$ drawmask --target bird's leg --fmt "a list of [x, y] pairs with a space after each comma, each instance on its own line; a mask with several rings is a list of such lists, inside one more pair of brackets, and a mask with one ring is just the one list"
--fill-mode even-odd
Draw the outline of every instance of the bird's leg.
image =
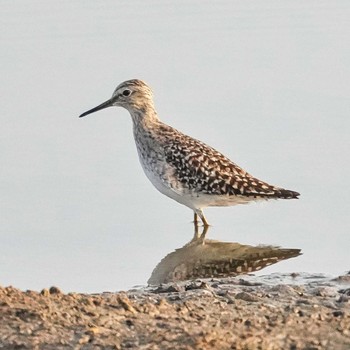
[[209, 228], [209, 226], [204, 226], [203, 229], [201, 236], [198, 238], [202, 243], [203, 245], [204, 243], [207, 232]]
[[193, 221], [195, 226], [198, 226], [198, 216], [196, 212], [194, 212], [194, 220]]
[[189, 243], [190, 244], [194, 242], [199, 242], [202, 244], [204, 244], [205, 239], [207, 232], [209, 228], [209, 226], [203, 226], [203, 229], [201, 235], [199, 231], [198, 221], [196, 221], [194, 227], [194, 235], [192, 239]]
[[210, 225], [207, 221], [203, 213], [203, 217], [201, 217], [203, 224], [204, 228], [208, 229]]
[[204, 227], [207, 228], [210, 226], [206, 219], [202, 210], [200, 209], [196, 209], [195, 214], [196, 215], [198, 215], [201, 219]]
[[194, 235], [191, 241], [192, 242], [194, 242], [198, 240], [200, 236], [199, 231], [198, 221], [194, 221]]
[[194, 226], [194, 234], [193, 241], [197, 240], [199, 237], [198, 220], [198, 216], [196, 212], [194, 212], [194, 222], [193, 220]]
[[194, 227], [194, 235], [192, 240], [190, 241], [193, 242], [199, 239], [199, 231], [198, 220], [198, 216], [196, 212], [194, 212], [194, 221], [193, 219]]

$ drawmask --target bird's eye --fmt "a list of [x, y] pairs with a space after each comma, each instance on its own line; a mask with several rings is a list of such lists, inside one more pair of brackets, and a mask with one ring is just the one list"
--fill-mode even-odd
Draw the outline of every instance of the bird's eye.
[[122, 92], [123, 96], [130, 96], [131, 92], [131, 90], [127, 89], [126, 89]]

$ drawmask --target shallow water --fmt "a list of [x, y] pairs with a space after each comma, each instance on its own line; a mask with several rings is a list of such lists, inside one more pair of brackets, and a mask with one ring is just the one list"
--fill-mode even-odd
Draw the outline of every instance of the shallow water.
[[303, 271], [338, 275], [349, 269], [349, 187], [346, 183], [349, 173], [349, 116], [350, 48], [348, 44], [350, 7], [347, 1], [264, 1], [183, 2], [171, 4], [154, 1], [150, 4], [139, 1], [128, 3], [108, 1], [102, 3], [77, 1], [46, 2], [41, 0], [26, 3], [15, 1], [2, 2], [0, 14], [1, 74], [0, 189], [0, 284], [26, 289], [39, 289], [57, 284], [65, 291], [93, 292], [126, 289], [137, 284], [145, 284], [157, 264], [165, 255], [189, 241], [193, 234], [192, 211], [160, 195], [146, 179], [138, 162], [128, 113], [120, 109], [110, 109], [80, 120], [77, 115], [110, 97], [116, 85], [129, 78], [142, 78], [152, 86], [159, 115], [167, 123], [215, 147], [258, 178], [302, 193], [299, 201], [279, 201], [226, 208], [209, 208], [205, 214], [212, 225], [207, 239], [253, 245], [263, 244], [302, 249], [303, 255], [266, 268], [262, 273]]

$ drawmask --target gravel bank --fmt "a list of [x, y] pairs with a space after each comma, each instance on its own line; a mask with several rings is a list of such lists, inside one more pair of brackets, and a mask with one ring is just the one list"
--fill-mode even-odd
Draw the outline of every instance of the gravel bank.
[[175, 283], [126, 292], [93, 294], [65, 294], [55, 287], [38, 292], [30, 291], [23, 292], [12, 287], [0, 288], [0, 348], [9, 349], [191, 349], [350, 349], [350, 274], [332, 280], [318, 276], [294, 275], [273, 275], [260, 277], [250, 276], [190, 282]]

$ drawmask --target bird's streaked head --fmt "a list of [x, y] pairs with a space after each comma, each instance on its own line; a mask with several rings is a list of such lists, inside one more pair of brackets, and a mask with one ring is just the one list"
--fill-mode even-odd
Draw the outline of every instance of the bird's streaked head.
[[111, 98], [96, 107], [89, 110], [78, 117], [83, 117], [87, 115], [106, 108], [113, 106], [118, 106], [126, 108], [133, 116], [133, 111], [137, 111], [145, 113], [149, 110], [154, 111], [153, 96], [152, 91], [148, 85], [144, 82], [140, 80], [135, 79], [129, 80], [122, 83], [116, 88]]

